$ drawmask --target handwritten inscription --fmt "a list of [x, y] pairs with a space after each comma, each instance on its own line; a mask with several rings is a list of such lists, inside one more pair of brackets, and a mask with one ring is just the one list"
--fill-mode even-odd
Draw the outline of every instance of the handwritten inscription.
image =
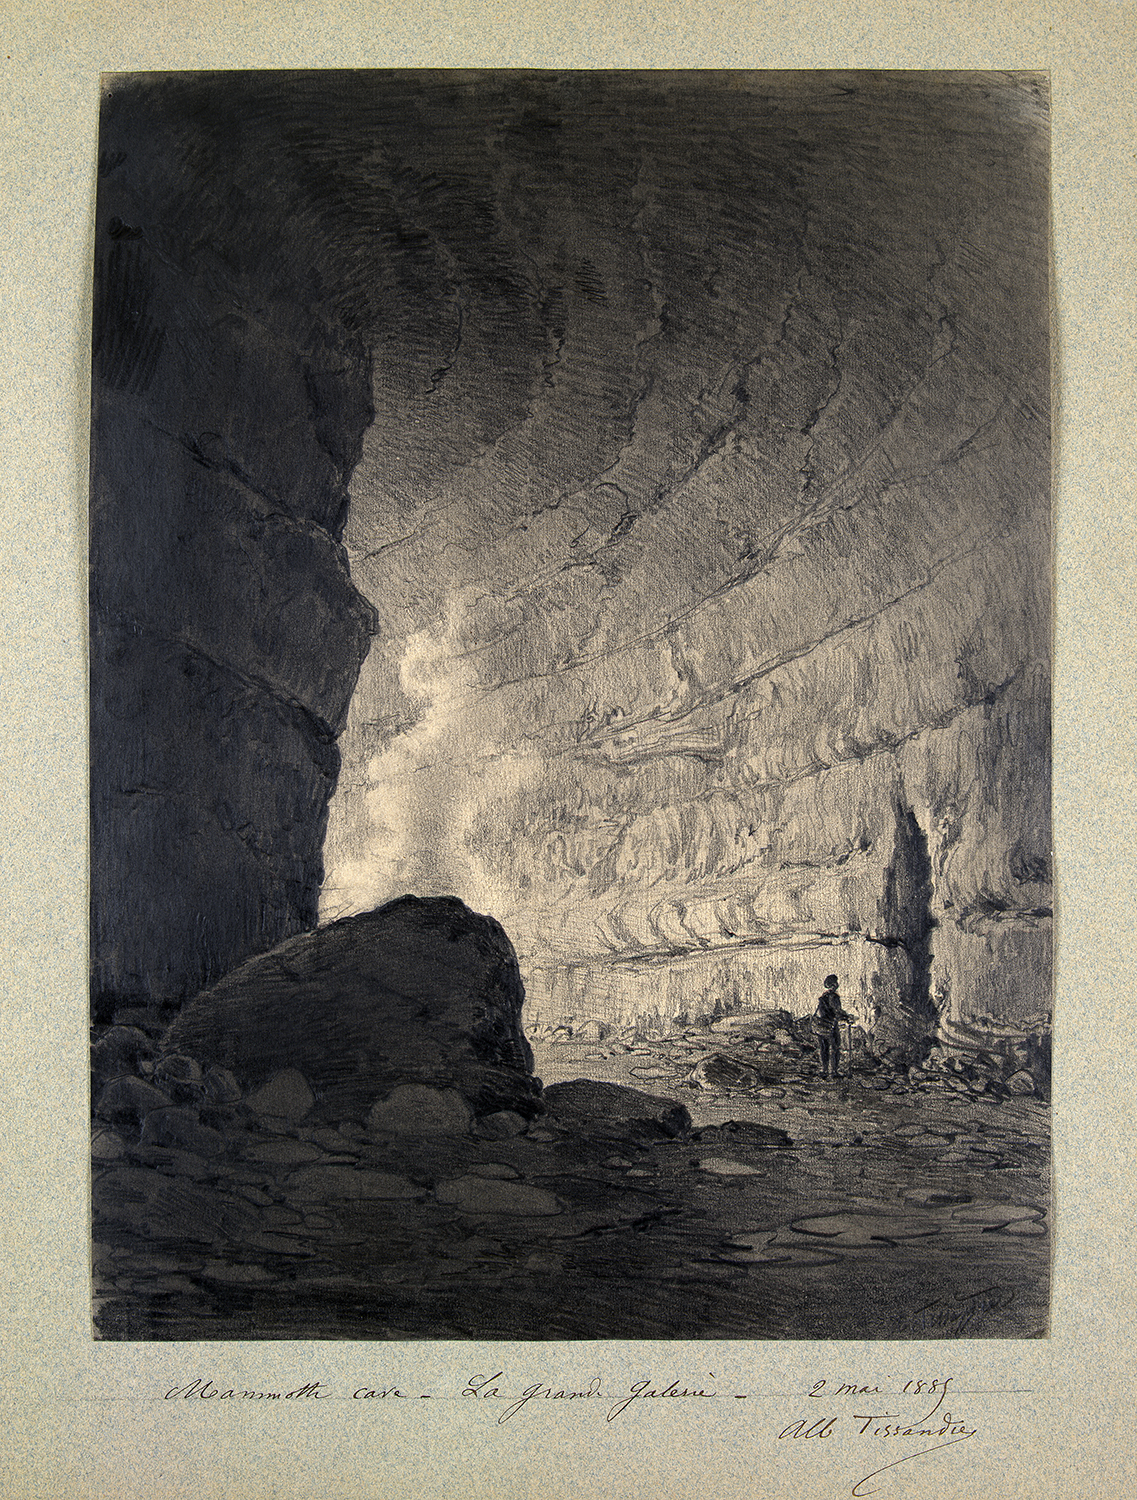
[[[508, 1403], [496, 1418], [499, 1425], [510, 1419], [534, 1400], [576, 1400], [602, 1397], [600, 1377], [595, 1377], [586, 1388], [577, 1389], [547, 1385], [537, 1382], [526, 1387], [513, 1399], [506, 1398]], [[470, 1378], [462, 1394], [481, 1400], [497, 1401], [503, 1397], [503, 1391], [498, 1383], [503, 1377], [501, 1371], [489, 1376], [478, 1374]]]
[[604, 1392], [600, 1378], [595, 1376], [586, 1388], [556, 1388], [538, 1382], [523, 1389], [517, 1397], [510, 1400], [498, 1383], [503, 1378], [500, 1371], [490, 1376], [478, 1374], [470, 1378], [462, 1395], [482, 1400], [498, 1400], [504, 1397], [509, 1402], [497, 1417], [497, 1423], [503, 1423], [525, 1408], [533, 1400], [574, 1400], [602, 1398], [611, 1402], [604, 1419], [610, 1423], [636, 1401], [714, 1398], [717, 1393], [713, 1390], [681, 1386], [678, 1380], [661, 1383], [646, 1379], [635, 1382], [616, 1401]]
[[[818, 1380], [806, 1394], [808, 1399], [841, 1401], [843, 1409], [838, 1415], [800, 1417], [778, 1431], [778, 1440], [791, 1442], [839, 1439], [900, 1440], [921, 1444], [913, 1452], [905, 1453], [870, 1471], [853, 1484], [850, 1494], [860, 1500], [876, 1493], [880, 1485], [868, 1486], [890, 1469], [976, 1437], [978, 1429], [952, 1415], [945, 1405], [953, 1377], [912, 1378], [895, 1391], [888, 1391], [878, 1384]], [[853, 1410], [849, 1407], [865, 1405], [871, 1409]], [[867, 1398], [884, 1398], [879, 1402], [863, 1400]]]
[[[931, 1419], [943, 1404], [953, 1377], [936, 1377], [938, 1378], [909, 1379], [896, 1394], [900, 1397], [935, 1399], [927, 1415], [919, 1420]], [[879, 1396], [885, 1394], [879, 1385], [844, 1383], [838, 1386], [823, 1379], [816, 1382], [807, 1394], [812, 1399], [873, 1396]]]
[[307, 1383], [288, 1392], [226, 1388], [217, 1385], [211, 1380], [203, 1381], [199, 1378], [183, 1387], [173, 1387], [165, 1392], [165, 1400], [179, 1399], [276, 1401], [281, 1400], [321, 1400], [333, 1394], [318, 1381]]
[[[857, 1455], [856, 1472], [863, 1470], [862, 1456], [874, 1450], [888, 1460], [862, 1474], [850, 1487], [851, 1500], [866, 1500], [881, 1489], [888, 1471], [975, 1438], [980, 1429], [959, 1412], [958, 1393], [952, 1396], [953, 1376], [923, 1375], [902, 1382], [819, 1379], [800, 1395], [810, 1405], [770, 1432], [770, 1440], [792, 1446], [821, 1442], [851, 1446]], [[341, 1396], [357, 1401], [382, 1401], [399, 1404], [428, 1399], [432, 1394], [457, 1395], [484, 1408], [498, 1426], [553, 1402], [579, 1403], [594, 1408], [609, 1424], [636, 1407], [668, 1408], [679, 1402], [688, 1410], [712, 1402], [773, 1399], [762, 1393], [723, 1387], [712, 1374], [707, 1384], [686, 1384], [675, 1378], [659, 1380], [646, 1376], [623, 1386], [607, 1385], [599, 1374], [578, 1385], [537, 1380], [524, 1385], [500, 1371], [470, 1375], [463, 1385], [446, 1392], [413, 1392], [387, 1379], [338, 1392], [316, 1379], [289, 1390], [231, 1387], [202, 1377], [166, 1389], [163, 1400], [234, 1402], [316, 1402]]]

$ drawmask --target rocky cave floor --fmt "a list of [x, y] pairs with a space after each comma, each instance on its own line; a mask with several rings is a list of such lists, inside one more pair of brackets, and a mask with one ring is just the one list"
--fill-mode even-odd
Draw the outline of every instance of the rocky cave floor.
[[[998, 1079], [952, 1065], [902, 1070], [856, 1047], [850, 1077], [822, 1081], [809, 1040], [740, 1019], [652, 1038], [591, 1032], [532, 1036], [549, 1112], [528, 1124], [517, 1115], [494, 1115], [466, 1133], [384, 1133], [357, 1121], [326, 1121], [301, 1076], [282, 1075], [256, 1096], [241, 1097], [230, 1076], [183, 1059], [135, 1058], [131, 1069], [96, 1068], [93, 1184], [95, 1329], [105, 1339], [692, 1339], [1044, 1337], [1049, 1279], [1049, 1108], [1026, 1072]], [[123, 1027], [101, 1049], [121, 1057]]]

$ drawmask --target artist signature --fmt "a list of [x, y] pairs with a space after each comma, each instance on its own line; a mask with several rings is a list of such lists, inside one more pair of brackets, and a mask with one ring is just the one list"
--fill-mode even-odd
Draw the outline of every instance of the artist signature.
[[1007, 1287], [992, 1286], [973, 1293], [959, 1294], [953, 1297], [933, 1299], [914, 1310], [910, 1316], [909, 1325], [915, 1334], [959, 1336], [983, 1313], [1004, 1310], [1015, 1300], [1015, 1289]]
[[[839, 1436], [850, 1440], [923, 1441], [924, 1445], [870, 1471], [852, 1484], [851, 1495], [859, 1500], [875, 1495], [881, 1486], [868, 1487], [871, 1481], [899, 1466], [976, 1437], [978, 1429], [955, 1417], [946, 1405], [953, 1376], [908, 1380], [900, 1390], [889, 1393], [874, 1385], [817, 1381], [806, 1396], [821, 1401], [832, 1399], [842, 1402], [842, 1411], [830, 1416], [800, 1418], [778, 1432], [778, 1441], [818, 1441]], [[873, 1409], [849, 1411], [849, 1403]], [[921, 1414], [913, 1418], [913, 1408]], [[865, 1401], [864, 1397], [884, 1399]]]

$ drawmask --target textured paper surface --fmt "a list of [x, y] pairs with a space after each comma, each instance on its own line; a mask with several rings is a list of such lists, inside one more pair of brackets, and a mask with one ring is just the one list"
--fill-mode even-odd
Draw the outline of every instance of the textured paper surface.
[[[2, 844], [6, 1371], [0, 1492], [13, 1497], [416, 1497], [462, 1494], [759, 1497], [847, 1495], [874, 1468], [919, 1449], [777, 1439], [822, 1379], [899, 1391], [906, 1380], [952, 1377], [952, 1408], [977, 1436], [883, 1473], [859, 1491], [892, 1496], [1127, 1496], [1134, 1484], [1132, 1041], [1134, 774], [1133, 436], [1137, 22], [1133, 5], [866, 5], [825, 11], [806, 5], [418, 5], [197, 4], [13, 5], [4, 10], [4, 164], [4, 661], [7, 690]], [[84, 629], [90, 246], [99, 71], [190, 67], [427, 66], [1045, 68], [1052, 74], [1057, 416], [1056, 814], [1060, 886], [1055, 1100], [1056, 1246], [1052, 1336], [1038, 1343], [585, 1345], [325, 1344], [108, 1345], [90, 1341], [87, 1279]], [[729, 1392], [714, 1400], [637, 1402], [609, 1422], [610, 1401], [533, 1402], [504, 1424], [493, 1404], [461, 1396], [469, 1376], [500, 1371], [502, 1389], [586, 1387], [595, 1375], [614, 1399], [641, 1378]], [[317, 1379], [334, 1399], [247, 1403], [163, 1397], [199, 1378], [226, 1387], [289, 1392]], [[352, 1401], [353, 1391], [393, 1386], [431, 1399]]]

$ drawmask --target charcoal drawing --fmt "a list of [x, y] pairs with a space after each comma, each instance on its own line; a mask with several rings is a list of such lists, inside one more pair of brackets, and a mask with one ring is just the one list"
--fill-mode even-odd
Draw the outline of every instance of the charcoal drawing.
[[96, 220], [90, 545], [93, 1328], [105, 1340], [1039, 1338], [1048, 1331], [1051, 948], [1049, 797], [1050, 544], [1047, 80], [1037, 73], [353, 71], [114, 75], [104, 81]]

